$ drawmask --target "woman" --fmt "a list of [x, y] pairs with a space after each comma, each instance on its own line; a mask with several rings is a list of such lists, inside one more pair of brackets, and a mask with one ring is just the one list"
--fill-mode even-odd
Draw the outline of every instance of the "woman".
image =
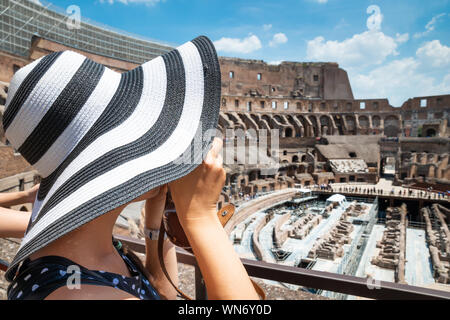
[[[40, 173], [43, 177], [25, 237], [5, 276], [11, 283], [8, 290], [8, 299], [173, 299], [177, 296], [159, 266], [156, 242], [153, 237], [146, 239], [146, 261], [144, 266], [117, 241], [111, 241], [113, 227], [119, 214], [129, 202], [145, 200], [145, 228], [158, 231], [168, 188], [174, 202], [179, 220], [188, 238], [203, 276], [210, 299], [258, 299], [255, 290], [216, 215], [216, 204], [225, 180], [220, 153], [223, 141], [211, 138], [217, 126], [220, 104], [220, 70], [216, 52], [211, 41], [205, 37], [199, 37], [129, 72], [118, 74], [76, 53], [68, 51], [48, 55], [19, 70], [11, 82], [3, 123], [6, 137]], [[177, 279], [177, 265], [174, 247], [165, 240], [164, 261], [172, 279]]]
[[[177, 209], [177, 214], [191, 245], [202, 272], [210, 299], [254, 299], [258, 298], [245, 270], [230, 243], [225, 232], [216, 216], [216, 204], [225, 180], [225, 174], [220, 156], [221, 140], [216, 138], [211, 150], [202, 164], [190, 174], [168, 185]], [[31, 261], [46, 256], [57, 256], [66, 258], [90, 270], [101, 270], [130, 278], [130, 273], [120, 254], [112, 244], [111, 240], [113, 227], [118, 216], [126, 205], [110, 212], [61, 238], [31, 256]], [[139, 299], [130, 293], [106, 286], [82, 285], [80, 289], [74, 290], [65, 285], [50, 293], [45, 300], [57, 299]], [[146, 238], [146, 259], [144, 272], [152, 277], [148, 279], [162, 298], [175, 299], [177, 294], [167, 280], [160, 267], [157, 254], [157, 241]], [[159, 229], [165, 202], [167, 185], [150, 191], [134, 201], [145, 201], [145, 227], [149, 229]], [[173, 244], [166, 239], [164, 251], [165, 261], [172, 279], [177, 279], [177, 263]], [[214, 244], [209, 240], [215, 238]], [[14, 283], [21, 280], [20, 276]], [[95, 243], [95, 247], [90, 246]]]

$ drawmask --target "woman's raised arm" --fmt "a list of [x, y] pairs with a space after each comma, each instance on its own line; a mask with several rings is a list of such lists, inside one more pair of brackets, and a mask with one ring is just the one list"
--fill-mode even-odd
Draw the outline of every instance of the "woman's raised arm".
[[179, 219], [195, 255], [205, 282], [209, 299], [255, 299], [259, 298], [243, 265], [233, 247], [216, 214], [216, 205], [225, 180], [225, 172], [222, 166], [221, 148], [223, 140], [216, 138], [211, 149], [207, 155], [203, 163], [188, 175], [169, 184], [169, 186]]
[[35, 199], [36, 194], [39, 188], [39, 183], [28, 190], [16, 192], [8, 192], [0, 193], [0, 207], [8, 207], [16, 205], [18, 205], [26, 203], [33, 203]]

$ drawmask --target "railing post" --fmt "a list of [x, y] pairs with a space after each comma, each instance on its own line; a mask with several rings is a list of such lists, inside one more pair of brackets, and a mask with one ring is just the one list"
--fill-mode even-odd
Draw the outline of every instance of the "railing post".
[[201, 272], [198, 266], [196, 264], [195, 266], [195, 296], [196, 300], [207, 300], [207, 294], [206, 287], [203, 280]]

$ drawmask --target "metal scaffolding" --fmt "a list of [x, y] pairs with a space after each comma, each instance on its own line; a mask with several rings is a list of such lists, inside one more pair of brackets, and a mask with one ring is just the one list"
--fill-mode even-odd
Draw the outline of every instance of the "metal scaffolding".
[[70, 18], [65, 10], [43, 0], [40, 0], [41, 5], [27, 0], [0, 0], [0, 50], [19, 56], [28, 56], [32, 37], [34, 35], [85, 51], [117, 59], [133, 62], [140, 64], [163, 54], [171, 50], [173, 46], [157, 41], [134, 35], [97, 23], [85, 18], [81, 18], [79, 28], [70, 28], [67, 23]]

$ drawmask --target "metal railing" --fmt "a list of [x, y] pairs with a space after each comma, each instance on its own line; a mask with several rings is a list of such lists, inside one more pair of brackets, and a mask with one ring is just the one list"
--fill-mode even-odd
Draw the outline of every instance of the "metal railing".
[[[320, 271], [306, 269], [246, 259], [241, 260], [249, 275], [253, 277], [285, 283], [316, 289], [342, 293], [343, 294], [375, 299], [392, 300], [450, 300], [450, 292], [431, 289], [383, 281], [377, 281], [375, 286], [365, 278]], [[178, 262], [185, 264], [195, 266], [195, 296], [197, 300], [203, 300], [207, 298], [205, 285], [202, 279], [201, 274], [194, 256], [183, 249], [177, 248], [176, 251]], [[145, 253], [145, 241], [124, 236], [117, 235], [114, 237], [125, 244], [132, 250], [138, 253]], [[0, 270], [5, 271], [8, 266], [7, 262], [0, 260]]]
[[[431, 289], [383, 281], [377, 281], [375, 286], [368, 279], [354, 276], [333, 273], [313, 270], [241, 258], [241, 260], [249, 275], [253, 277], [285, 283], [311, 288], [336, 292], [349, 295], [375, 299], [414, 299], [418, 300], [441, 299], [450, 299], [450, 292]], [[201, 300], [206, 298], [206, 290], [203, 282], [201, 279], [201, 274], [193, 255], [184, 250], [177, 248], [176, 250], [178, 262], [194, 266], [195, 268], [196, 299]], [[145, 253], [145, 241], [123, 236], [115, 236], [115, 238], [126, 244], [129, 248], [139, 253]]]

